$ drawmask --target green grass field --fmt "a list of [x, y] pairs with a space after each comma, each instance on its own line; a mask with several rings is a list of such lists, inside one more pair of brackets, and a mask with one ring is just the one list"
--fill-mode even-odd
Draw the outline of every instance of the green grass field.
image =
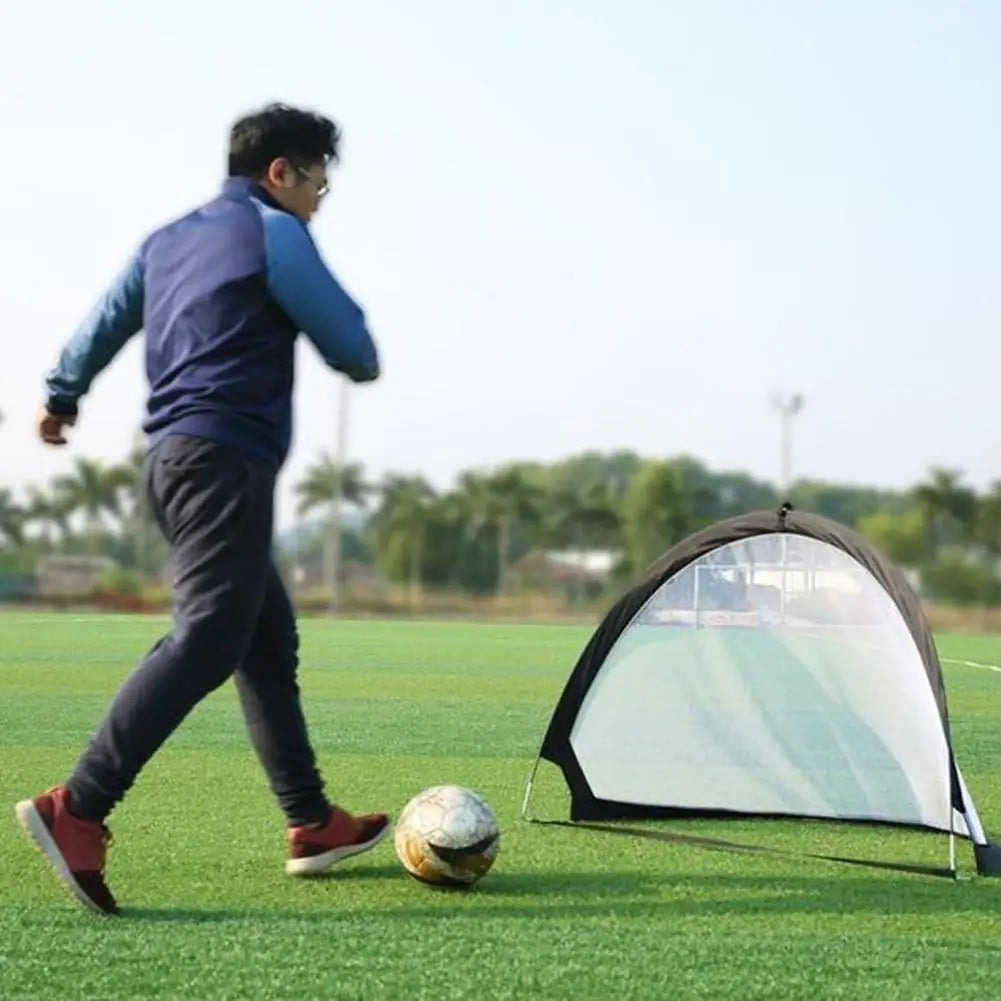
[[[1001, 949], [1001, 880], [936, 878], [778, 855], [738, 853], [521, 822], [521, 795], [552, 706], [589, 632], [587, 627], [312, 621], [303, 622], [303, 686], [312, 730], [332, 796], [351, 809], [399, 809], [412, 794], [433, 783], [456, 782], [476, 787], [494, 805], [504, 833], [495, 869], [471, 892], [432, 891], [405, 876], [389, 843], [319, 880], [294, 881], [283, 874], [284, 830], [247, 743], [230, 685], [201, 705], [152, 763], [113, 819], [108, 878], [126, 914], [122, 920], [95, 919], [71, 902], [12, 821], [13, 802], [63, 779], [117, 684], [164, 627], [154, 618], [13, 614], [0, 618], [0, 795], [9, 820], [0, 826], [0, 998], [69, 999], [460, 999], [862, 998], [943, 999], [995, 995]], [[698, 821], [663, 825], [667, 830], [852, 857], [945, 864], [946, 838], [887, 829], [804, 821]], [[951, 663], [946, 670], [957, 755], [988, 832], [1001, 832], [1001, 673]], [[1001, 665], [1001, 638], [947, 636], [938, 640], [942, 657]], [[558, 807], [563, 797], [544, 788], [542, 806]], [[970, 871], [970, 848], [961, 842], [960, 861]]]

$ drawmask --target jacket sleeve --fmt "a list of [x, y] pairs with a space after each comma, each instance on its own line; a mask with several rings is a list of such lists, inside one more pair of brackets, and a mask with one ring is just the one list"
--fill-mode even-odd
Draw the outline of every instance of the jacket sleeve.
[[142, 328], [143, 320], [144, 286], [142, 255], [138, 250], [92, 309], [63, 348], [54, 367], [46, 377], [47, 409], [54, 414], [73, 415], [77, 413], [79, 399], [86, 394], [95, 378], [113, 359], [132, 336]]
[[269, 292], [299, 329], [308, 337], [328, 365], [356, 382], [374, 381], [380, 375], [380, 364], [376, 348], [367, 328], [363, 312], [344, 290], [322, 259], [306, 227], [297, 219], [283, 212], [269, 212], [263, 216]]

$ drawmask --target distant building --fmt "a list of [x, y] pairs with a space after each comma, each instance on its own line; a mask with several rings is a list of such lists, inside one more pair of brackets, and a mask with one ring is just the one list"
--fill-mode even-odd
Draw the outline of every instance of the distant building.
[[513, 570], [522, 587], [564, 587], [570, 590], [584, 590], [590, 592], [603, 589], [608, 583], [619, 557], [619, 553], [608, 550], [548, 550], [534, 549], [515, 563]]
[[70, 556], [54, 555], [42, 558], [36, 567], [37, 585], [37, 592], [41, 597], [88, 594], [94, 591], [102, 574], [115, 567], [115, 562], [106, 557], [88, 556]]

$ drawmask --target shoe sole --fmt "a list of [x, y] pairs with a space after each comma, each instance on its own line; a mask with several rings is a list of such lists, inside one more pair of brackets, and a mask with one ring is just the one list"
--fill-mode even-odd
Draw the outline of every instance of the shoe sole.
[[73, 876], [65, 860], [52, 837], [44, 820], [32, 801], [19, 802], [15, 807], [15, 815], [23, 831], [41, 852], [64, 888], [80, 903], [89, 910], [103, 917], [111, 917], [116, 916], [100, 908], [83, 890]]
[[376, 835], [366, 841], [347, 845], [313, 856], [292, 859], [288, 859], [285, 864], [285, 873], [294, 876], [309, 876], [321, 874], [337, 863], [370, 850], [377, 846], [388, 834], [392, 825], [388, 821]]

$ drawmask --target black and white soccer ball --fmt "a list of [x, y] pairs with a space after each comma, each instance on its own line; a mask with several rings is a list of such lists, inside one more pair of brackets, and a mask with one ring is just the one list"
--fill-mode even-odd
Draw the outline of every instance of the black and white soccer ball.
[[407, 803], [396, 822], [394, 841], [396, 853], [407, 872], [421, 882], [440, 887], [469, 887], [483, 877], [491, 868], [500, 848], [500, 831], [494, 811], [481, 796], [467, 788], [455, 785], [441, 785], [425, 789]]

